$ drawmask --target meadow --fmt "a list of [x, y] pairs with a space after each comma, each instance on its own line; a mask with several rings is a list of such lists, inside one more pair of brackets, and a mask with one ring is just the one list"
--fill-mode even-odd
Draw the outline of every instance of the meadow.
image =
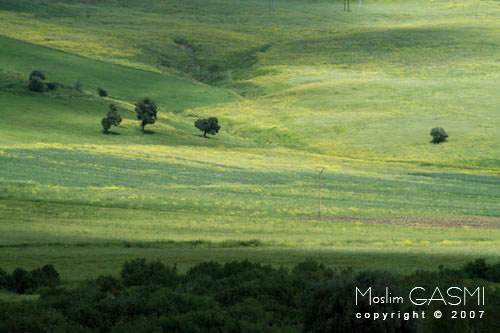
[[[227, 261], [245, 259], [288, 267], [311, 257], [331, 267], [378, 268], [408, 273], [418, 268], [436, 269], [441, 263], [454, 268], [478, 256], [499, 262], [500, 227], [499, 80], [498, 38], [500, 10], [499, 1], [365, 1], [363, 6], [345, 14], [341, 1], [274, 1], [228, 1], [55, 1], [47, 2], [0, 0], [0, 267], [10, 270], [20, 265], [29, 269], [52, 262], [68, 284], [105, 273], [116, 274], [124, 261], [136, 257], [159, 258], [184, 270], [203, 260]], [[158, 122], [142, 135], [133, 104], [146, 95], [156, 100], [160, 107]], [[50, 80], [66, 85], [57, 91], [38, 94], [27, 90], [27, 77], [34, 68], [44, 71]], [[110, 103], [116, 103], [124, 120], [112, 135], [103, 135], [99, 124]], [[195, 118], [215, 115], [222, 126], [220, 133], [205, 140], [193, 125]], [[429, 144], [431, 127], [443, 126], [451, 137], [442, 145]], [[318, 219], [318, 169], [325, 168], [322, 190], [322, 220]], [[84, 94], [71, 89], [78, 78], [84, 83]], [[101, 99], [95, 92], [99, 86], [108, 90], [111, 96]], [[192, 54], [178, 43], [192, 47]]]

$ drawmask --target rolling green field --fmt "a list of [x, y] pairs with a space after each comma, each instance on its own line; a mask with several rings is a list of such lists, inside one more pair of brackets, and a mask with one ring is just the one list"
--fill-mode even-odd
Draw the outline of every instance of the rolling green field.
[[[500, 3], [496, 1], [367, 1], [346, 14], [341, 1], [243, 1], [239, 0], [189, 1], [62, 1], [0, 0], [0, 266], [8, 271], [20, 265], [30, 269], [51, 262], [69, 283], [105, 273], [116, 274], [124, 261], [133, 257], [160, 258], [183, 269], [203, 260], [228, 261], [246, 259], [287, 267], [310, 257], [333, 267], [381, 268], [407, 273], [421, 267], [432, 269], [439, 265], [458, 266], [479, 256], [499, 262], [500, 230], [500, 96], [500, 38]], [[134, 104], [146, 95], [159, 103], [159, 121], [143, 134], [135, 117]], [[65, 86], [53, 92], [35, 93], [27, 89], [29, 72], [40, 69], [48, 78]], [[124, 120], [112, 135], [102, 135], [100, 123], [111, 103], [117, 104]], [[218, 135], [204, 139], [193, 125], [196, 118], [217, 116], [222, 127]], [[431, 127], [443, 126], [451, 137], [442, 145], [429, 144]], [[318, 169], [325, 168], [322, 192], [322, 219], [318, 219]], [[84, 83], [83, 94], [72, 88], [78, 78]], [[110, 97], [97, 97], [97, 87], [108, 89]]]

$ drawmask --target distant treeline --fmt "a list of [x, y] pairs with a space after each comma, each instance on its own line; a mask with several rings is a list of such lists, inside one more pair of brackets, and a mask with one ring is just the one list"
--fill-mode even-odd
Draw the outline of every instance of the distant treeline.
[[[312, 260], [307, 260], [290, 270], [261, 265], [247, 261], [226, 263], [204, 262], [192, 267], [184, 274], [180, 274], [174, 266], [166, 266], [161, 262], [136, 259], [124, 263], [119, 277], [102, 276], [84, 283], [76, 288], [64, 288], [59, 285], [59, 276], [51, 265], [30, 271], [18, 268], [11, 275], [0, 269], [0, 287], [20, 293], [40, 293], [39, 300], [0, 303], [0, 332], [301, 332], [500, 332], [500, 294], [493, 283], [500, 281], [500, 264], [490, 265], [480, 258], [459, 269], [440, 269], [436, 271], [420, 271], [407, 275], [397, 275], [389, 272], [373, 271], [332, 270]], [[416, 286], [432, 292], [437, 287], [446, 290], [451, 287], [474, 289], [478, 287], [485, 288], [485, 306], [475, 301], [479, 294], [469, 297], [466, 305], [445, 306], [440, 302], [434, 302], [430, 305], [415, 306], [405, 299], [403, 303], [368, 303], [366, 299], [356, 306], [356, 288], [364, 292], [371, 287], [372, 295], [385, 296], [387, 286], [392, 296], [403, 295]], [[405, 313], [427, 312], [426, 319], [407, 319]], [[394, 313], [393, 319], [373, 319], [373, 313]], [[438, 319], [432, 314], [437, 310], [442, 311], [443, 317]], [[453, 311], [459, 315], [457, 319], [452, 318]], [[484, 311], [484, 315], [479, 319], [479, 311]], [[361, 318], [355, 318], [358, 313], [364, 314]], [[372, 318], [363, 318], [367, 312]]]

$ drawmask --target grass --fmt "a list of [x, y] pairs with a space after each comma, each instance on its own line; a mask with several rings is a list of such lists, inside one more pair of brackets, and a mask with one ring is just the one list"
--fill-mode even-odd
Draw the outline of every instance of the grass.
[[111, 98], [134, 103], [147, 95], [157, 101], [163, 109], [172, 112], [181, 111], [187, 108], [193, 108], [198, 106], [222, 103], [238, 99], [235, 95], [223, 90], [196, 83], [173, 76], [111, 64], [82, 57], [63, 52], [59, 52], [46, 48], [7, 38], [0, 38], [0, 48], [4, 50], [0, 56], [0, 70], [21, 73], [26, 79], [34, 68], [38, 69], [45, 73], [48, 81], [54, 81], [70, 86], [74, 86], [78, 78], [82, 81], [85, 91], [97, 96], [96, 88], [101, 87], [107, 89]]
[[[404, 272], [446, 264], [456, 266], [481, 255], [498, 262], [499, 229], [478, 229], [463, 223], [452, 228], [367, 223], [366, 218], [402, 217], [472, 219], [500, 217], [500, 161], [498, 156], [498, 39], [500, 4], [494, 1], [461, 1], [414, 2], [371, 1], [344, 14], [341, 2], [280, 1], [272, 12], [267, 1], [243, 2], [230, 0], [177, 2], [102, 1], [98, 3], [67, 1], [46, 3], [0, 0], [0, 115], [0, 267], [11, 269], [20, 264], [29, 268], [52, 262], [70, 282], [104, 273], [117, 274], [122, 261], [138, 256], [161, 258], [185, 268], [202, 260], [226, 261], [246, 258], [287, 267], [309, 256], [335, 267], [382, 268]], [[132, 105], [147, 94], [160, 104], [160, 120], [149, 129], [153, 134], [141, 134]], [[33, 69], [43, 70], [50, 80], [67, 85], [55, 92], [33, 93], [26, 90], [27, 77]], [[99, 124], [110, 103], [117, 103], [124, 120], [119, 128], [111, 128], [117, 135], [103, 135]], [[204, 140], [193, 125], [196, 117], [217, 116], [223, 130], [216, 136]], [[326, 167], [322, 190], [324, 218], [342, 220], [337, 222], [317, 221], [317, 168]], [[429, 144], [431, 127], [443, 126], [451, 138], [443, 145]], [[86, 87], [84, 95], [71, 88], [78, 77]], [[191, 45], [194, 56], [175, 43], [175, 38]], [[110, 98], [97, 98], [96, 87], [107, 88]]]

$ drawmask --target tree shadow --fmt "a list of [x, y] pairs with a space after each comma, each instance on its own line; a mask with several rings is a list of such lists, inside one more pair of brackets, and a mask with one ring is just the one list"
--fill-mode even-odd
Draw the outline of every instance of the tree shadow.
[[206, 139], [212, 140], [216, 140], [217, 139], [213, 136], [204, 136], [201, 134], [195, 134], [192, 136], [200, 137]]
[[112, 131], [108, 131], [107, 133], [103, 131], [101, 131], [102, 134], [107, 135], [113, 135], [118, 136], [116, 135], [121, 135], [120, 133]]

